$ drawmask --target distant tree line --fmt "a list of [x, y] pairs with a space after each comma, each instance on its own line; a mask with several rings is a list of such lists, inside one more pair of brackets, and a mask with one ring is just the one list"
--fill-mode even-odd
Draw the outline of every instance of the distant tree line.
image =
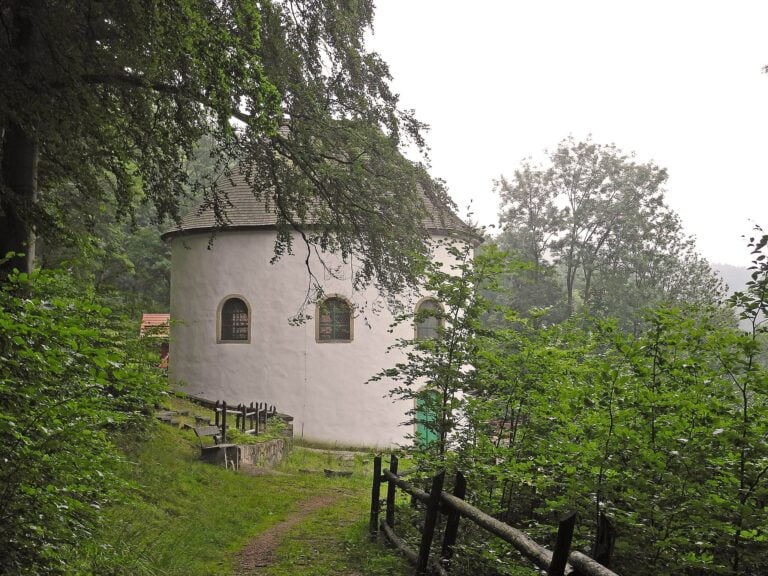
[[510, 178], [502, 176], [495, 184], [501, 198], [500, 220], [504, 230], [493, 242], [530, 266], [506, 277], [505, 281], [510, 305], [521, 314], [535, 309], [546, 321], [561, 321], [579, 312], [616, 317], [625, 325], [632, 327], [644, 307], [663, 301], [714, 302], [723, 295], [723, 286], [706, 261], [696, 251], [694, 240], [685, 234], [679, 216], [664, 202], [664, 185], [667, 179], [667, 171], [651, 163], [640, 163], [614, 146], [567, 138], [548, 154], [546, 163], [538, 164], [529, 159], [522, 162]]

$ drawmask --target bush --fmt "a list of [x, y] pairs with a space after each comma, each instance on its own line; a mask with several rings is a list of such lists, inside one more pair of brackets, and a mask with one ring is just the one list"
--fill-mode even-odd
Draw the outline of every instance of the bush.
[[0, 574], [43, 574], [73, 572], [78, 542], [89, 537], [103, 505], [115, 497], [120, 484], [113, 471], [118, 455], [111, 440], [120, 429], [145, 427], [151, 420], [151, 405], [158, 400], [165, 383], [142, 341], [127, 335], [137, 331], [124, 319], [98, 304], [91, 291], [78, 287], [69, 273], [45, 271], [31, 275], [17, 274], [0, 287], [0, 504]]

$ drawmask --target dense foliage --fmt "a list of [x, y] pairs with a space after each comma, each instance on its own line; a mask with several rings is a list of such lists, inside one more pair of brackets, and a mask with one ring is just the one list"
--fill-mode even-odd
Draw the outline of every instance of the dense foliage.
[[497, 243], [531, 265], [530, 269], [506, 276], [506, 282], [514, 291], [510, 303], [519, 313], [526, 313], [532, 308], [548, 308], [547, 320], [557, 322], [577, 312], [620, 318], [624, 326], [635, 327], [643, 308], [665, 300], [715, 303], [722, 290], [708, 263], [696, 252], [694, 241], [684, 234], [679, 216], [665, 203], [664, 190], [667, 172], [651, 162], [641, 163], [615, 146], [566, 138], [549, 154], [542, 165], [526, 159], [509, 179], [502, 176], [495, 187], [501, 196], [501, 222], [505, 227]]
[[71, 573], [77, 571], [77, 546], [91, 535], [102, 505], [115, 498], [120, 485], [113, 473], [118, 454], [113, 445], [114, 434], [128, 428], [136, 430], [145, 426], [164, 384], [156, 364], [156, 355], [147, 354], [146, 343], [136, 340], [136, 328], [101, 305], [67, 273], [47, 272], [12, 277], [0, 290], [0, 492], [0, 574]]
[[[765, 253], [768, 236], [760, 236], [750, 243], [755, 257], [751, 282], [729, 302], [752, 328], [746, 333], [722, 321], [723, 310], [703, 303], [661, 305], [647, 311], [641, 329], [631, 332], [620, 329], [615, 321], [576, 317], [559, 325], [541, 326], [535, 317], [522, 317], [510, 309], [496, 309], [492, 329], [481, 321], [491, 305], [485, 296], [510, 269], [495, 250], [478, 256], [474, 263], [465, 258], [451, 274], [434, 271], [426, 285], [444, 304], [442, 329], [433, 341], [401, 341], [408, 360], [382, 374], [400, 382], [393, 394], [412, 399], [438, 391], [431, 413], [421, 424], [434, 429], [439, 441], [414, 446], [414, 460], [428, 474], [445, 467], [463, 469], [469, 480], [471, 497], [477, 505], [527, 531], [546, 544], [553, 535], [556, 516], [575, 509], [579, 514], [577, 546], [598, 557], [613, 551], [612, 567], [620, 574], [718, 574], [751, 575], [766, 572], [768, 552], [768, 376], [764, 319], [768, 301], [768, 266]], [[487, 555], [487, 543], [465, 541], [464, 558]], [[597, 532], [605, 518], [613, 528], [612, 536]], [[467, 563], [478, 574], [479, 564]], [[497, 563], [487, 573], [499, 573]]]
[[492, 288], [489, 280], [505, 268], [506, 255], [493, 249], [487, 250], [481, 258], [473, 259], [473, 248], [468, 244], [449, 241], [434, 247], [442, 247], [453, 261], [448, 267], [434, 261], [425, 263], [424, 291], [439, 302], [439, 306], [397, 316], [394, 323], [412, 322], [419, 323], [432, 316], [437, 319], [437, 337], [420, 339], [399, 338], [392, 348], [402, 351], [404, 360], [393, 367], [383, 370], [369, 381], [397, 382], [397, 386], [389, 392], [393, 396], [412, 401], [415, 409], [409, 411], [410, 420], [404, 424], [423, 426], [427, 436], [436, 438], [436, 442], [427, 442], [415, 436], [412, 455], [418, 460], [443, 461], [451, 432], [458, 424], [456, 416], [460, 408], [462, 395], [475, 389], [476, 373], [470, 369], [475, 357], [477, 335], [482, 330], [483, 312], [487, 310], [488, 301], [476, 287]]
[[[387, 65], [364, 45], [373, 20], [373, 2], [363, 0], [350, 2], [295, 0], [280, 2], [177, 0], [165, 2], [55, 2], [8, 0], [0, 2], [3, 29], [0, 44], [0, 254], [16, 254], [0, 270], [31, 269], [36, 235], [50, 242], [68, 236], [70, 221], [89, 218], [94, 204], [116, 215], [130, 215], [137, 200], [154, 206], [156, 219], [177, 218], [184, 197], [199, 192], [224, 226], [228, 202], [214, 183], [239, 163], [246, 171], [257, 196], [278, 218], [277, 255], [292, 250], [293, 233], [299, 231], [305, 242], [359, 259], [357, 282], [395, 290], [415, 282], [413, 258], [424, 253], [423, 192], [442, 202], [447, 198], [416, 163], [406, 160], [399, 151], [410, 143], [423, 151], [422, 126], [410, 112], [401, 110], [390, 85]], [[211, 169], [198, 179], [186, 166], [199, 140], [206, 135]]]

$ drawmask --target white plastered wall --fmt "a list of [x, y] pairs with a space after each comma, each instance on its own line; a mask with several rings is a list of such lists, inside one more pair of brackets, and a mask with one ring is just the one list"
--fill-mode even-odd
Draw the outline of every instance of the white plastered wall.
[[[294, 416], [294, 435], [318, 440], [383, 448], [405, 442], [405, 435], [413, 431], [410, 426], [402, 426], [411, 403], [393, 400], [386, 395], [392, 383], [382, 382], [366, 384], [367, 380], [383, 368], [393, 366], [400, 358], [397, 351], [386, 353], [397, 337], [412, 338], [413, 326], [404, 323], [389, 333], [393, 318], [385, 305], [377, 313], [362, 308], [355, 319], [353, 341], [346, 343], [320, 343], [316, 341], [315, 317], [298, 326], [289, 325], [289, 318], [299, 310], [306, 296], [309, 279], [303, 256], [285, 256], [272, 266], [275, 234], [273, 230], [219, 232], [210, 251], [208, 233], [173, 238], [172, 243], [171, 313], [172, 316], [170, 376], [181, 383], [185, 391], [195, 396], [234, 403], [266, 402], [275, 405], [279, 411]], [[246, 299], [251, 311], [250, 341], [217, 343], [217, 311], [223, 299], [232, 294]], [[360, 308], [377, 300], [376, 291], [353, 294], [348, 266], [345, 279], [330, 279], [315, 261], [312, 267], [327, 294], [339, 294]], [[445, 264], [449, 259], [443, 247], [437, 247], [435, 257]], [[309, 305], [306, 311], [314, 317], [316, 307]]]

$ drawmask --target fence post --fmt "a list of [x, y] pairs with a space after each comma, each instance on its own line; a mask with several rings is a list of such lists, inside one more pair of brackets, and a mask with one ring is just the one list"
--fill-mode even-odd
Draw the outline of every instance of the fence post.
[[371, 539], [375, 539], [378, 532], [378, 519], [380, 508], [381, 467], [382, 461], [381, 456], [376, 456], [374, 459], [373, 476], [371, 499], [371, 507], [369, 529]]
[[222, 401], [222, 444], [227, 444], [227, 405], [226, 401]]
[[576, 518], [576, 512], [571, 512], [562, 518], [559, 523], [557, 538], [554, 549], [551, 562], [547, 572], [548, 576], [563, 576], [567, 562], [573, 535]]
[[[387, 489], [386, 510], [386, 521], [388, 526], [393, 529], [395, 524], [395, 504], [396, 486], [394, 482], [390, 481], [389, 480]], [[399, 459], [392, 453], [390, 460], [390, 464], [389, 468], [390, 472], [397, 475]]]
[[[453, 547], [457, 538], [459, 523], [461, 516], [457, 510], [450, 509], [447, 519], [446, 524], [442, 548], [441, 557], [444, 567], [448, 568], [448, 565], [453, 554]], [[453, 495], [463, 500], [466, 494], [466, 479], [460, 471], [457, 470], [453, 492]]]
[[610, 567], [611, 559], [613, 552], [615, 541], [615, 532], [613, 526], [603, 511], [599, 516], [596, 538], [592, 551], [592, 558], [601, 564], [606, 567]]
[[215, 425], [218, 427], [220, 423], [219, 400], [217, 400], [215, 404], [214, 410], [215, 414]]
[[245, 404], [242, 404], [241, 409], [241, 432], [245, 432], [246, 428], [246, 420], [247, 408]]
[[425, 518], [424, 529], [419, 550], [416, 573], [417, 576], [426, 576], [431, 545], [437, 521], [437, 516], [439, 511], [440, 501], [445, 474], [444, 471], [433, 478]]

